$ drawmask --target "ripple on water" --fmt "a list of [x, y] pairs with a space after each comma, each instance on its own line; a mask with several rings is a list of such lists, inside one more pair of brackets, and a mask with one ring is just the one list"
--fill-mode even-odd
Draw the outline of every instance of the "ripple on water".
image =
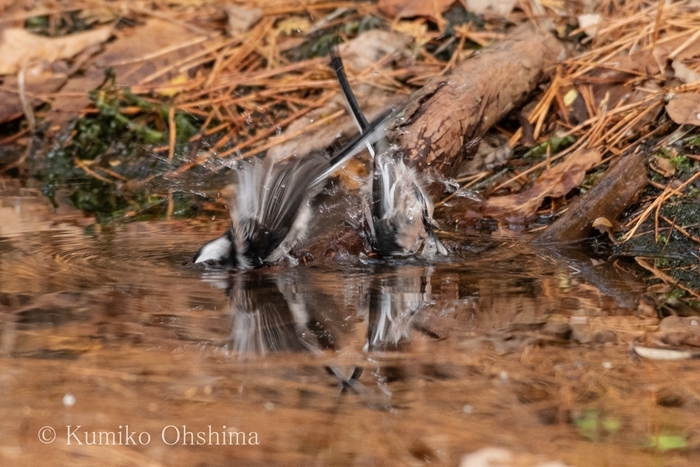
[[[397, 459], [415, 464], [414, 452], [426, 452], [445, 463], [455, 464], [467, 445], [480, 446], [497, 439], [517, 450], [539, 446], [556, 454], [550, 439], [570, 439], [564, 451], [572, 455], [587, 446], [569, 420], [593, 402], [601, 399], [601, 419], [634, 417], [633, 412], [618, 416], [604, 388], [608, 374], [624, 367], [628, 378], [642, 378], [643, 372], [627, 362], [626, 351], [603, 345], [588, 345], [633, 316], [635, 282], [578, 256], [505, 244], [465, 249], [464, 257], [439, 262], [318, 259], [309, 265], [284, 266], [245, 272], [208, 271], [190, 264], [192, 255], [202, 242], [217, 235], [216, 227], [190, 226], [183, 222], [139, 223], [99, 230], [48, 218], [14, 223], [22, 228], [0, 230], [0, 386], [7, 397], [0, 432], [17, 433], [16, 426], [79, 425], [103, 429], [128, 424], [156, 436], [165, 425], [199, 428], [227, 426], [259, 431], [266, 450], [224, 451], [206, 445], [196, 456], [189, 447], [144, 446], [139, 455], [169, 465], [192, 465], [199, 462], [242, 461], [280, 463], [345, 465], [361, 458], [380, 464]], [[645, 436], [645, 423], [634, 423], [631, 436], [613, 434], [627, 460], [639, 455], [639, 438]], [[34, 460], [80, 465], [70, 448], [32, 454]], [[91, 452], [90, 460], [119, 466], [112, 451]], [[643, 386], [618, 382], [622, 392], [639, 395]], [[611, 453], [587, 452], [603, 464]], [[68, 408], [62, 402], [67, 393], [75, 399]]]

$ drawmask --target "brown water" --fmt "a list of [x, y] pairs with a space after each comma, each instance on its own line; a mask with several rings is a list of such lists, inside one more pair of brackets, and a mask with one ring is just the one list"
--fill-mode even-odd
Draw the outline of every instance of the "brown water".
[[[463, 455], [485, 447], [502, 447], [516, 456], [511, 465], [533, 465], [548, 460], [579, 466], [622, 465], [695, 465], [700, 461], [698, 361], [656, 362], [634, 358], [629, 346], [657, 328], [658, 320], [652, 307], [642, 300], [643, 286], [621, 262], [596, 263], [576, 252], [532, 251], [512, 243], [471, 244], [460, 259], [434, 264], [411, 261], [385, 263], [369, 260], [331, 260], [236, 274], [200, 270], [189, 263], [193, 252], [222, 226], [180, 222], [138, 223], [106, 229], [93, 228], [69, 209], [55, 212], [35, 193], [7, 189], [0, 202], [0, 465], [142, 466], [279, 465], [458, 465]], [[681, 448], [665, 450], [650, 446], [662, 439]]]

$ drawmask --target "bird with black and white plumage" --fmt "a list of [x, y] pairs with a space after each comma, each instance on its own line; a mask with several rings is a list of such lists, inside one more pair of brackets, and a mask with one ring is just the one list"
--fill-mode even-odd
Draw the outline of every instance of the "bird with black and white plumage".
[[389, 112], [385, 113], [368, 125], [367, 130], [357, 135], [336, 154], [330, 158], [322, 154], [316, 154], [305, 157], [295, 156], [283, 161], [253, 159], [242, 163], [237, 171], [234, 186], [235, 198], [230, 209], [231, 225], [224, 235], [203, 245], [193, 258], [194, 263], [205, 263], [238, 269], [252, 269], [275, 263], [287, 255], [294, 246], [305, 237], [311, 217], [311, 210], [307, 202], [319, 192], [328, 176], [349, 159], [364, 149], [366, 143], [372, 144], [382, 137]]
[[[373, 158], [373, 165], [369, 192], [366, 196], [365, 216], [369, 227], [374, 251], [383, 256], [438, 255], [448, 255], [448, 250], [436, 236], [434, 230], [436, 224], [433, 218], [433, 204], [421, 183], [414, 168], [408, 167], [403, 160], [400, 148], [394, 145], [389, 145], [387, 138], [382, 138], [377, 143], [365, 142]], [[332, 46], [330, 52], [331, 65], [339, 82], [349, 112], [362, 133], [369, 131], [370, 126], [362, 111], [346, 76], [342, 60]]]

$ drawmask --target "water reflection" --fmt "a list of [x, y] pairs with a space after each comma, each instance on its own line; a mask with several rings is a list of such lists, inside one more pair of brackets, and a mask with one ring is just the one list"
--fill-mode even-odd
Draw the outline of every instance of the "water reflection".
[[364, 351], [387, 350], [394, 350], [399, 348], [399, 344], [409, 339], [414, 316], [431, 300], [431, 289], [430, 277], [433, 271], [430, 267], [425, 268], [410, 266], [401, 268], [394, 268], [393, 273], [383, 275], [377, 274], [373, 275], [373, 284], [370, 290], [367, 313], [367, 340], [364, 347]]
[[[364, 277], [370, 279], [369, 286], [355, 288], [357, 295], [342, 297], [357, 306], [341, 306], [328, 294], [315, 285], [316, 274], [309, 274], [300, 269], [274, 274], [258, 271], [231, 274], [225, 281], [222, 277], [214, 281], [221, 288], [225, 288], [230, 302], [231, 332], [224, 341], [227, 348], [240, 359], [253, 356], [262, 357], [269, 353], [288, 352], [308, 352], [321, 356], [326, 351], [338, 351], [334, 323], [353, 321], [355, 329], [364, 327], [366, 339], [362, 348], [363, 352], [397, 350], [409, 340], [414, 316], [432, 300], [430, 279], [433, 267], [410, 266], [368, 271]], [[340, 382], [341, 388], [361, 392], [365, 390], [359, 382], [363, 369], [361, 365], [352, 365], [346, 368], [339, 365], [324, 365], [325, 370]], [[340, 290], [352, 290], [351, 284], [356, 279], [351, 276]], [[374, 363], [376, 374], [379, 367]]]
[[[649, 385], [672, 386], [673, 379], [629, 358], [626, 345], [659, 322], [637, 309], [639, 279], [623, 275], [624, 263], [598, 263], [584, 257], [491, 242], [473, 255], [475, 240], [464, 241], [464, 256], [432, 264], [414, 260], [382, 262], [339, 255], [333, 258], [317, 255], [310, 265], [286, 266], [241, 273], [206, 272], [191, 265], [192, 247], [211, 235], [209, 224], [137, 223], [102, 230], [84, 227], [82, 217], [58, 216], [49, 206], [22, 196], [0, 205], [0, 393], [5, 394], [0, 412], [0, 465], [360, 465], [414, 464], [429, 455], [455, 466], [467, 445], [480, 446], [497, 439], [547, 447], [553, 438], [566, 439], [590, 453], [589, 441], [579, 442], [570, 417], [598, 402], [606, 413], [632, 403], [622, 416], [629, 439], [616, 438], [625, 453], [635, 453], [649, 423], [632, 405], [649, 397]], [[43, 426], [83, 426], [91, 430], [113, 431], [126, 424], [156, 435], [166, 426], [239, 427], [258, 432], [264, 446], [235, 451], [206, 446], [199, 449], [153, 445], [138, 448], [139, 462], [123, 461], [136, 453], [129, 445], [97, 451], [64, 445], [40, 446], [35, 433]], [[687, 421], [698, 418], [690, 404], [660, 422], [672, 427], [680, 415]], [[598, 452], [597, 465], [616, 464]], [[67, 393], [76, 399], [70, 408], [62, 403]]]
[[263, 273], [253, 275], [237, 274], [232, 275], [227, 290], [230, 301], [230, 310], [232, 321], [231, 333], [226, 340], [230, 349], [240, 356], [251, 354], [264, 355], [269, 352], [300, 351], [319, 352], [324, 349], [333, 349], [332, 334], [324, 329], [322, 324], [314, 315], [314, 309], [311, 296], [301, 294], [293, 289], [294, 284], [282, 277], [276, 277]]
[[[295, 270], [276, 275], [258, 272], [232, 274], [226, 283], [219, 278], [218, 286], [225, 289], [230, 300], [231, 332], [226, 341], [228, 348], [238, 355], [264, 355], [271, 352], [304, 351], [319, 353], [325, 350], [337, 350], [333, 330], [325, 325], [336, 320], [347, 321], [357, 315], [366, 329], [366, 340], [363, 347], [364, 352], [396, 350], [409, 339], [413, 317], [427, 304], [432, 303], [430, 276], [433, 271], [432, 267], [407, 266], [403, 267], [384, 268], [381, 272], [375, 271], [365, 272], [370, 279], [370, 286], [356, 288], [357, 296], [344, 298], [356, 303], [356, 307], [339, 305], [331, 296], [313, 285], [314, 275]], [[356, 277], [349, 277], [341, 290], [352, 290], [351, 282], [356, 282]]]

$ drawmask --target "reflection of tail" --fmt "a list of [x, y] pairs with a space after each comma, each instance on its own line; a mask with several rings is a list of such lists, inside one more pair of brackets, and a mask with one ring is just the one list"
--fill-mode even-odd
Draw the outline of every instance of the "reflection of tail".
[[[370, 204], [366, 215], [376, 252], [384, 256], [402, 256], [420, 253], [447, 255], [448, 251], [434, 234], [433, 205], [417, 177], [415, 170], [406, 166], [397, 147], [389, 147], [387, 138], [378, 141], [378, 152], [371, 140], [367, 140], [367, 146], [373, 158], [372, 190]], [[331, 64], [339, 83], [349, 111], [362, 134], [368, 131], [370, 127], [362, 111], [346, 76], [342, 60], [332, 46], [330, 50]]]
[[378, 284], [372, 288], [370, 293], [368, 331], [365, 351], [396, 349], [402, 341], [409, 339], [413, 318], [430, 300], [431, 290], [429, 273], [422, 269], [416, 270], [412, 268], [399, 270], [395, 275], [380, 279]]

